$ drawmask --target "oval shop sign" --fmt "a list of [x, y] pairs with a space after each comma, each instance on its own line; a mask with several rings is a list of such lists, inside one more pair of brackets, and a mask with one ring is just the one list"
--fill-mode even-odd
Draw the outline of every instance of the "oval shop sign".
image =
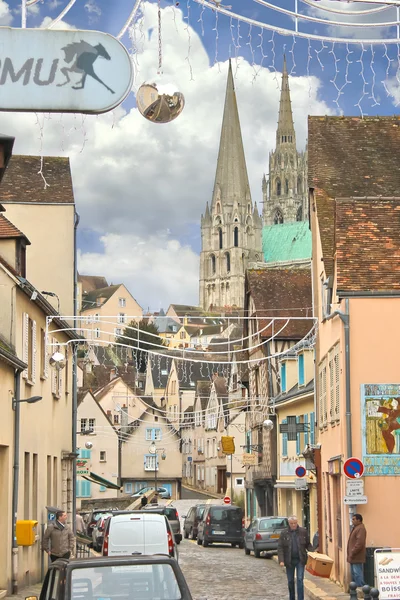
[[72, 112], [97, 114], [109, 111], [119, 105], [131, 91], [133, 79], [133, 71], [132, 62], [126, 49], [117, 39], [106, 33], [94, 31], [69, 30], [20, 29], [0, 27], [0, 111], [50, 112]]

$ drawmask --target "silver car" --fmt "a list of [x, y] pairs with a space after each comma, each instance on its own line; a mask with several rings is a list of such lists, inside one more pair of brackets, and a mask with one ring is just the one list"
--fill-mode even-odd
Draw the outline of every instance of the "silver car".
[[247, 529], [245, 530], [244, 543], [245, 554], [248, 555], [253, 551], [256, 558], [260, 558], [261, 552], [267, 552], [273, 554], [277, 552], [279, 538], [282, 531], [288, 527], [288, 519], [284, 517], [271, 516], [273, 517], [263, 517], [255, 518]]

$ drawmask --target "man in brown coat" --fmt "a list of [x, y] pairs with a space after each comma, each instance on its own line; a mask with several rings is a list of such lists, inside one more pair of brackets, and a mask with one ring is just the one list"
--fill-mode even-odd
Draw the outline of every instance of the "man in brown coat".
[[357, 587], [361, 587], [365, 585], [364, 578], [364, 564], [366, 561], [366, 529], [363, 523], [363, 518], [361, 514], [354, 514], [352, 517], [352, 526], [347, 547], [347, 562], [349, 562], [351, 567], [351, 580], [356, 583]]
[[63, 511], [57, 511], [55, 521], [49, 523], [42, 540], [42, 550], [49, 554], [52, 562], [53, 562], [59, 558], [71, 558], [75, 553], [75, 538], [73, 533], [66, 523], [67, 519], [67, 513]]

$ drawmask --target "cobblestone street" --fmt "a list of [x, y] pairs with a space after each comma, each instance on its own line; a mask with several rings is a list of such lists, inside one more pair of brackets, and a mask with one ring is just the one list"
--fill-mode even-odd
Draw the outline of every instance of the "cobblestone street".
[[226, 545], [213, 545], [205, 548], [190, 540], [183, 540], [179, 547], [179, 562], [189, 585], [194, 600], [206, 599], [212, 600], [283, 600], [288, 597], [286, 575], [274, 560], [263, 558], [257, 559], [252, 555], [247, 557], [243, 550]]

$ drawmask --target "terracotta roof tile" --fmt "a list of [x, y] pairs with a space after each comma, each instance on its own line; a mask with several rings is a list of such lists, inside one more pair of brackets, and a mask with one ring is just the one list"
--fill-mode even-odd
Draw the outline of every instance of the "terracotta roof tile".
[[273, 329], [274, 333], [282, 328], [281, 332], [276, 337], [280, 339], [300, 339], [306, 335], [312, 326], [312, 320], [290, 320], [286, 325], [286, 320], [275, 321], [272, 326], [268, 327], [270, 317], [312, 317], [312, 296], [311, 269], [284, 268], [286, 269], [279, 269], [248, 270], [246, 275], [248, 292], [252, 295], [255, 306], [256, 316], [266, 318], [259, 320], [259, 329], [267, 328], [261, 333], [261, 337], [270, 338]]
[[364, 198], [336, 199], [336, 224], [335, 231], [336, 253], [337, 285], [338, 292], [377, 291], [400, 290], [400, 198]]
[[26, 237], [24, 233], [23, 233], [12, 223], [3, 215], [0, 215], [0, 239], [21, 238], [25, 238], [27, 244], [30, 244], [29, 240]]
[[0, 187], [0, 203], [4, 204], [16, 202], [48, 203], [74, 204], [74, 199], [72, 182], [69, 159], [64, 157], [43, 157], [43, 174], [49, 186], [45, 188], [44, 182], [39, 173], [42, 158], [36, 156], [12, 155]]
[[335, 198], [344, 197], [381, 196], [388, 197], [400, 195], [400, 171], [398, 167], [400, 155], [400, 117], [312, 117], [308, 118], [308, 179], [309, 187], [314, 189], [324, 262], [327, 275], [333, 275], [334, 262]]

